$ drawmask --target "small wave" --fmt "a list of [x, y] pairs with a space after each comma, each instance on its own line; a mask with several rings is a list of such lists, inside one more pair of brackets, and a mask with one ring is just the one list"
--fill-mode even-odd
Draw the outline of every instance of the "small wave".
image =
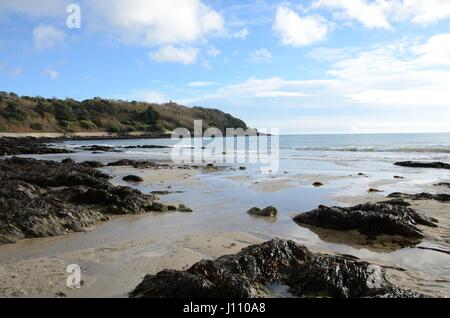
[[450, 153], [450, 147], [390, 147], [392, 148], [386, 147], [367, 146], [369, 147], [361, 146], [348, 146], [346, 147], [311, 147], [289, 148], [298, 151], [317, 151], [350, 152], [390, 152], [413, 153]]

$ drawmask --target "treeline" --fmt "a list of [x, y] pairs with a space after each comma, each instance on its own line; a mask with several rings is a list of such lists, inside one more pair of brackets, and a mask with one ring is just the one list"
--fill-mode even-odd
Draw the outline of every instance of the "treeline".
[[162, 134], [170, 133], [174, 128], [185, 127], [192, 131], [194, 120], [203, 120], [203, 128], [216, 127], [223, 131], [227, 128], [247, 128], [246, 124], [241, 120], [219, 110], [199, 107], [191, 108], [174, 103], [156, 104], [142, 102], [115, 100], [96, 98], [80, 101], [72, 99], [63, 99], [22, 96], [21, 97], [13, 93], [0, 92], [0, 132], [48, 132], [59, 132], [63, 133], [76, 132], [98, 132], [121, 133], [144, 132], [158, 132]]

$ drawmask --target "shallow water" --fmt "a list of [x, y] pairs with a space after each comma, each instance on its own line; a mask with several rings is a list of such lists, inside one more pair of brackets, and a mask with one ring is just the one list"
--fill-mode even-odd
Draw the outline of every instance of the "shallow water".
[[[188, 179], [163, 183], [156, 182], [134, 186], [145, 192], [164, 190], [170, 185], [172, 191], [185, 191], [160, 197], [162, 201], [183, 203], [194, 209], [193, 214], [177, 213], [156, 214], [122, 217], [98, 226], [92, 231], [60, 237], [28, 240], [7, 246], [0, 246], [0, 265], [40, 257], [51, 257], [55, 255], [88, 249], [111, 248], [118, 245], [131, 247], [121, 254], [123, 258], [150, 257], [162, 255], [184, 236], [202, 232], [246, 232], [264, 240], [276, 237], [296, 240], [315, 251], [352, 255], [378, 264], [400, 268], [407, 271], [393, 270], [393, 277], [398, 284], [416, 289], [431, 295], [448, 297], [450, 293], [450, 256], [444, 253], [416, 248], [404, 248], [384, 246], [378, 248], [345, 242], [346, 238], [342, 239], [313, 229], [299, 226], [292, 221], [293, 215], [315, 208], [319, 205], [349, 205], [368, 197], [372, 200], [382, 199], [387, 194], [394, 191], [415, 192], [430, 190], [433, 183], [450, 180], [449, 172], [444, 170], [403, 168], [394, 166], [394, 161], [403, 160], [449, 158], [450, 154], [434, 152], [385, 151], [409, 139], [408, 147], [425, 148], [421, 144], [433, 139], [432, 147], [448, 147], [449, 135], [428, 135], [419, 141], [417, 136], [385, 137], [392, 140], [378, 152], [373, 149], [367, 152], [342, 150], [324, 150], [323, 147], [346, 147], [350, 144], [358, 146], [365, 140], [361, 137], [336, 137], [326, 143], [327, 138], [314, 136], [302, 137], [305, 150], [298, 150], [299, 137], [281, 137], [280, 170], [270, 175], [260, 173], [258, 164], [246, 164], [247, 169], [243, 171], [226, 169], [215, 173], [196, 174]], [[69, 156], [79, 160], [97, 160], [105, 162], [123, 158], [142, 159], [167, 159], [171, 149], [139, 149], [139, 153], [132, 152], [95, 154], [80, 152]], [[122, 278], [123, 295], [139, 281], [139, 275], [101, 262], [94, 266], [96, 274], [107, 273], [127, 278], [127, 284]], [[171, 144], [167, 140], [116, 140], [108, 141], [66, 142], [69, 147], [98, 144], [114, 146], [141, 145], [148, 144], [156, 145]], [[276, 206], [280, 215], [273, 220], [248, 216], [245, 211], [254, 206], [264, 207], [268, 205]], [[423, 244], [430, 246], [448, 247], [448, 241], [427, 237]], [[104, 168], [105, 172], [115, 174], [114, 183], [125, 184], [121, 179], [126, 172], [119, 169]], [[93, 291], [93, 295], [110, 295], [104, 290], [107, 286], [100, 284]], [[371, 196], [367, 194], [368, 187], [377, 187], [386, 192]], [[64, 158], [69, 155], [47, 155], [34, 157], [56, 160]], [[445, 215], [450, 212], [450, 205], [443, 204], [439, 207]], [[372, 145], [380, 143], [378, 137], [365, 139]], [[155, 173], [154, 171], [135, 170], [137, 174], [143, 175]], [[311, 185], [315, 181], [321, 181], [325, 187], [315, 188]], [[450, 226], [449, 222], [438, 225], [448, 232]], [[402, 175], [405, 179], [392, 179], [396, 175]], [[265, 183], [275, 185], [267, 190]], [[313, 144], [321, 150], [311, 150]], [[368, 176], [357, 176], [361, 171]], [[315, 138], [322, 139], [321, 143], [315, 142]]]

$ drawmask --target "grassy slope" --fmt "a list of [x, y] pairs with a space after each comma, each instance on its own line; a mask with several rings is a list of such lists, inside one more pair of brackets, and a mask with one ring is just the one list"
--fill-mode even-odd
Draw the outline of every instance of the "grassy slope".
[[197, 107], [190, 108], [173, 103], [161, 104], [154, 104], [139, 102], [130, 102], [97, 98], [86, 100], [81, 102], [71, 99], [47, 99], [39, 97], [20, 97], [12, 93], [0, 92], [0, 132], [17, 133], [33, 133], [99, 132], [124, 133], [138, 131], [143, 131], [163, 134], [169, 132], [178, 127], [184, 127], [192, 131], [194, 120], [203, 119], [204, 129], [211, 127], [216, 127], [224, 131], [225, 128], [247, 128], [246, 124], [241, 120], [219, 110]]

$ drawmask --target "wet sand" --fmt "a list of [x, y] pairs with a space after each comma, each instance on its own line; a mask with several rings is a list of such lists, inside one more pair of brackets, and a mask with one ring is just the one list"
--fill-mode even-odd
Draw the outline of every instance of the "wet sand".
[[[431, 181], [412, 185], [410, 180], [388, 178], [380, 175], [359, 176], [356, 172], [344, 169], [327, 173], [307, 172], [303, 174], [291, 171], [274, 175], [263, 175], [256, 170], [236, 171], [225, 170], [212, 173], [204, 173], [198, 169], [176, 169], [144, 170], [127, 167], [106, 167], [104, 171], [114, 176], [113, 183], [136, 187], [144, 192], [168, 190], [180, 192], [159, 197], [161, 201], [169, 203], [183, 203], [193, 208], [194, 213], [152, 213], [144, 215], [117, 217], [85, 232], [58, 237], [25, 240], [15, 244], [0, 246], [0, 296], [52, 297], [61, 292], [70, 297], [126, 297], [127, 293], [137, 285], [146, 273], [155, 273], [165, 268], [183, 269], [204, 258], [216, 258], [222, 255], [236, 253], [243, 247], [277, 237], [295, 240], [315, 252], [352, 255], [388, 268], [393, 281], [403, 287], [409, 287], [433, 296], [448, 297], [450, 293], [450, 256], [444, 252], [448, 251], [450, 232], [450, 204], [424, 201], [413, 202], [413, 207], [425, 214], [436, 218], [440, 221], [438, 229], [423, 228], [427, 237], [417, 247], [402, 247], [381, 237], [376, 242], [370, 241], [357, 233], [350, 233], [299, 226], [292, 221], [293, 215], [315, 208], [320, 204], [335, 205], [351, 205], [364, 202], [383, 200], [388, 193], [396, 191], [417, 192], [421, 190], [437, 192]], [[83, 288], [74, 290], [66, 287], [67, 274], [65, 270], [68, 264], [79, 264], [82, 269]], [[247, 215], [245, 211], [254, 206], [264, 207], [273, 204], [280, 212], [277, 218], [269, 220]], [[126, 174], [136, 174], [144, 178], [144, 183], [130, 184], [121, 180]], [[368, 188], [377, 188], [385, 192], [367, 194]], [[315, 181], [325, 185], [319, 188], [312, 186]]]

